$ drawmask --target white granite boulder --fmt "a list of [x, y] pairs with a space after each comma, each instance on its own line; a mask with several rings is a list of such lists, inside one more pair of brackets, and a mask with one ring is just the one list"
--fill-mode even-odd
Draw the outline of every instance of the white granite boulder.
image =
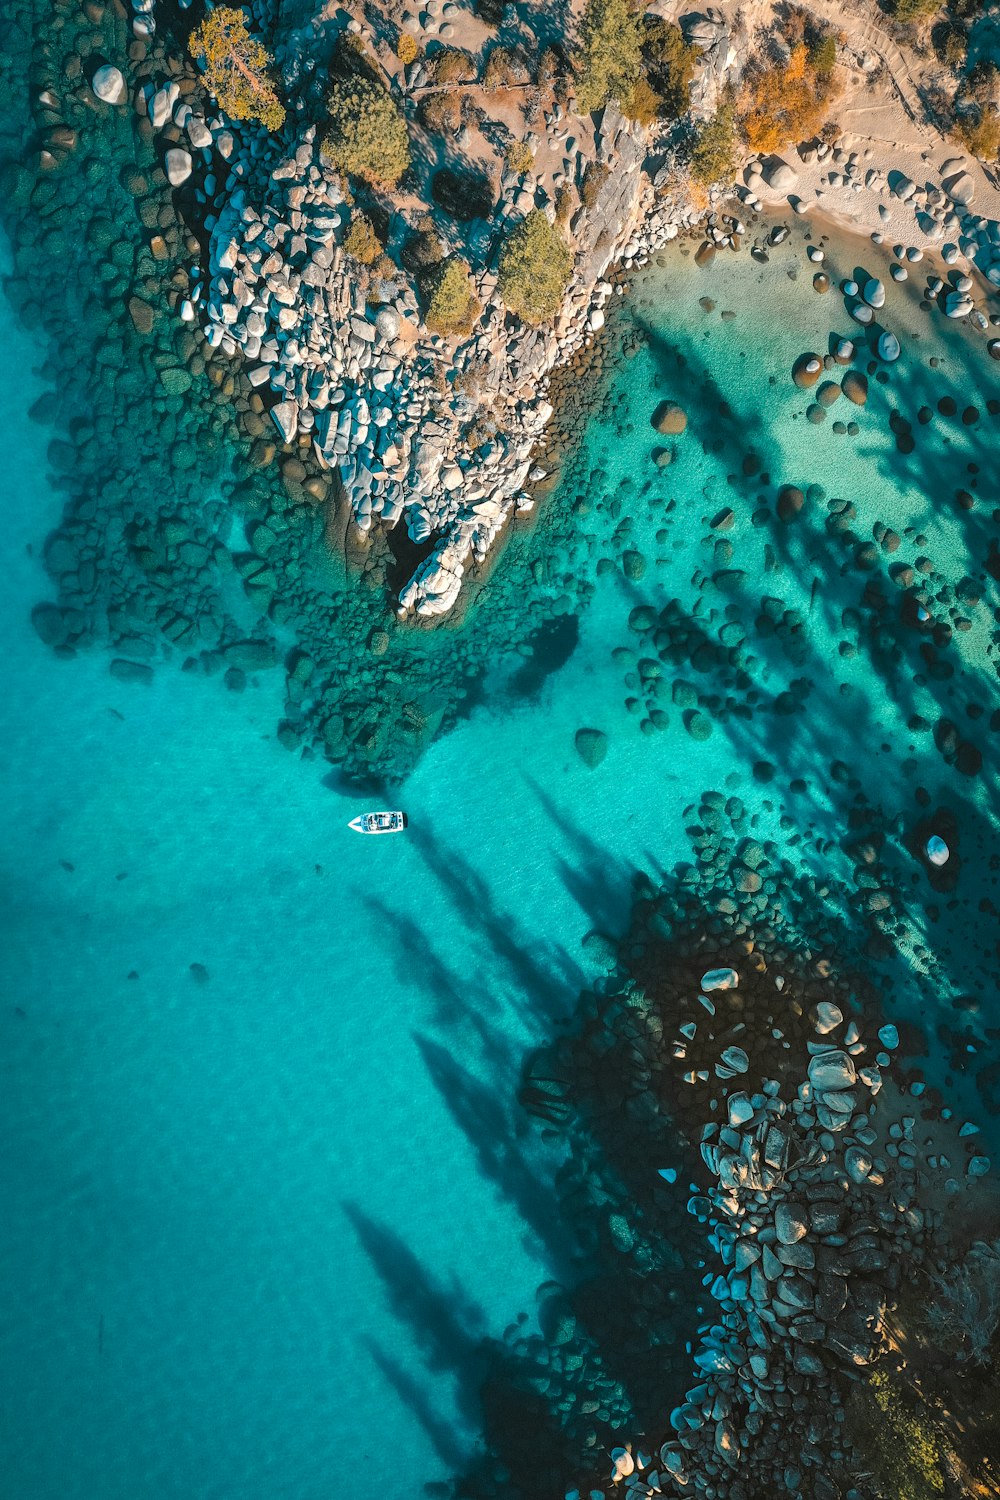
[[122, 104], [126, 96], [125, 80], [120, 70], [112, 64], [105, 64], [98, 68], [93, 77], [91, 87], [95, 96], [103, 102], [112, 105]]
[[956, 174], [944, 182], [944, 186], [953, 202], [963, 207], [971, 203], [976, 191], [976, 185], [974, 180], [968, 172], [963, 171]]
[[798, 181], [798, 175], [794, 168], [780, 158], [777, 158], [765, 168], [764, 177], [769, 187], [774, 191], [784, 193], [795, 187]]
[[192, 158], [188, 151], [180, 147], [174, 147], [166, 152], [165, 161], [165, 169], [168, 180], [172, 187], [181, 186], [190, 177], [192, 170]]

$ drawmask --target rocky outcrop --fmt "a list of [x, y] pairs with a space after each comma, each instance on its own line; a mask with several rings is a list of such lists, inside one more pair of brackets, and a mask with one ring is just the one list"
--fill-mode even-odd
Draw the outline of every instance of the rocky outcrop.
[[[207, 120], [190, 109], [173, 81], [145, 88], [137, 103], [154, 129], [186, 130], [190, 146], [167, 151], [165, 169], [173, 187], [190, 183], [210, 237], [207, 266], [196, 268], [180, 316], [200, 323], [212, 347], [243, 358], [250, 384], [267, 396], [278, 441], [294, 449], [308, 435], [318, 462], [335, 473], [358, 534], [403, 524], [413, 543], [431, 548], [399, 593], [398, 614], [434, 617], [453, 608], [469, 567], [482, 562], [512, 517], [532, 510], [531, 486], [544, 476], [531, 454], [553, 410], [546, 398], [547, 377], [601, 330], [612, 288], [603, 275], [615, 261], [634, 266], [674, 236], [685, 212], [663, 193], [658, 200], [643, 169], [647, 134], [610, 105], [603, 113], [592, 158], [575, 149], [580, 180], [590, 159], [610, 168], [593, 204], [579, 210], [570, 224], [577, 264], [555, 327], [535, 328], [514, 321], [497, 295], [496, 263], [504, 225], [518, 222], [546, 193], [539, 182], [507, 172], [487, 235], [470, 234], [468, 252], [482, 314], [471, 337], [452, 346], [424, 331], [414, 290], [403, 270], [363, 286], [342, 245], [350, 214], [339, 179], [324, 165], [312, 126], [282, 143], [253, 138], [220, 116]], [[470, 372], [498, 415], [494, 435], [473, 448], [462, 436], [477, 406], [445, 380], [449, 372], [459, 381]], [[556, 141], [566, 135], [563, 111], [555, 105], [545, 124]]]
[[[661, 1493], [742, 1496], [767, 1490], [836, 1495], [822, 1467], [831, 1442], [838, 1442], [843, 1374], [868, 1367], [877, 1355], [902, 1259], [922, 1259], [926, 1217], [898, 1172], [912, 1167], [909, 1145], [889, 1162], [874, 1105], [896, 1028], [884, 1028], [882, 1049], [870, 1064], [858, 1025], [826, 1000], [812, 1008], [814, 1031], [797, 1083], [760, 1078], [755, 1088], [747, 1083], [748, 1053], [735, 1045], [722, 1050], [713, 1068], [717, 1079], [736, 1081], [721, 1091], [721, 1120], [704, 1125], [699, 1146], [713, 1184], [690, 1199], [688, 1209], [705, 1227], [720, 1268], [705, 1280], [718, 1313], [701, 1326], [694, 1353], [695, 1381], [669, 1416], [672, 1433], [654, 1455], [631, 1443], [612, 1452], [612, 1480], [634, 1495]], [[739, 989], [737, 969], [706, 973], [702, 990]], [[674, 1057], [692, 1045], [700, 1025], [692, 1021], [680, 1027]], [[710, 1079], [705, 1070], [686, 1076], [691, 1083]]]
[[691, 90], [692, 110], [696, 118], [707, 119], [715, 114], [722, 100], [726, 87], [737, 84], [742, 74], [741, 58], [748, 56], [746, 34], [739, 32], [716, 6], [709, 5], [702, 11], [692, 11], [682, 15], [679, 22], [685, 40], [701, 49]]

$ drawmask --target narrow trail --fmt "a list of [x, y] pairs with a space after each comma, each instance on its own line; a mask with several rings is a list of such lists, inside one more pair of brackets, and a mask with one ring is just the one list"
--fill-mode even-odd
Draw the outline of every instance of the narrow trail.
[[870, 50], [879, 56], [909, 117], [919, 133], [929, 141], [936, 139], [939, 133], [926, 121], [927, 107], [902, 53], [881, 22], [881, 13], [876, 5], [866, 4], [851, 7], [849, 15], [845, 15], [846, 6], [839, 0], [806, 0], [806, 7], [838, 30], [843, 28], [845, 20], [850, 20], [850, 45], [855, 51]]

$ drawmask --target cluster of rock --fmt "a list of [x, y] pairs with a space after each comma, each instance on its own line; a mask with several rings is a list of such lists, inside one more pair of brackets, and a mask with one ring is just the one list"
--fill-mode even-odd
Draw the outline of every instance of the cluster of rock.
[[[900, 171], [881, 172], [877, 167], [865, 165], [865, 155], [854, 149], [822, 142], [801, 147], [798, 154], [804, 166], [830, 162], [830, 167], [815, 195], [818, 203], [824, 199], [827, 189], [847, 189], [856, 194], [868, 192], [909, 208], [922, 244], [939, 247], [944, 261], [952, 267], [961, 259], [978, 267], [992, 284], [1000, 287], [1000, 222], [969, 211], [976, 185], [961, 158], [948, 159], [940, 169], [941, 185], [928, 181], [921, 187]], [[777, 194], [788, 195], [794, 211], [806, 214], [813, 203], [800, 192], [800, 171], [781, 157], [751, 159], [744, 170], [742, 193], [749, 206], [759, 212], [763, 201]], [[948, 306], [948, 316], [963, 317], [973, 313], [972, 278], [965, 277], [965, 286], [959, 288], [965, 300]], [[878, 206], [882, 222], [890, 219], [889, 207], [884, 202]], [[901, 248], [898, 258], [903, 259], [910, 249], [922, 253], [919, 246]], [[985, 328], [986, 320], [980, 312], [978, 326]]]
[[[404, 522], [412, 542], [430, 549], [400, 593], [398, 614], [437, 615], [453, 608], [470, 562], [482, 562], [511, 517], [532, 510], [531, 485], [545, 476], [530, 455], [553, 410], [546, 398], [547, 376], [600, 332], [612, 289], [604, 274], [616, 259], [631, 269], [676, 235], [683, 216], [642, 174], [646, 134], [609, 106], [588, 160], [568, 133], [567, 117], [557, 104], [545, 118], [546, 135], [567, 150], [566, 174], [581, 181], [590, 159], [612, 168], [593, 203], [578, 210], [570, 226], [578, 258], [556, 328], [536, 329], [513, 322], [497, 295], [496, 265], [505, 227], [539, 205], [553, 218], [556, 209], [539, 180], [507, 171], [490, 224], [473, 225], [459, 248], [473, 263], [476, 291], [484, 310], [473, 336], [452, 347], [422, 330], [417, 297], [402, 270], [365, 288], [342, 246], [350, 218], [339, 179], [325, 165], [312, 128], [287, 127], [284, 146], [234, 125], [221, 115], [205, 119], [167, 82], [142, 88], [136, 104], [157, 131], [169, 125], [187, 133], [188, 143], [166, 150], [164, 166], [171, 187], [186, 187], [208, 232], [209, 253], [180, 309], [182, 319], [200, 324], [211, 346], [244, 360], [249, 380], [266, 398], [280, 443], [295, 448], [307, 437], [320, 464], [334, 470], [359, 533]], [[480, 395], [498, 415], [495, 434], [473, 450], [463, 442], [463, 431], [477, 411], [475, 401], [457, 391], [442, 400], [442, 383], [448, 373], [474, 372]], [[107, 67], [93, 89], [104, 102], [119, 102], [126, 86], [118, 68]], [[420, 82], [419, 63], [407, 79], [410, 92]]]
[[[825, 1472], [831, 1452], [843, 1447], [841, 1374], [869, 1366], [879, 1347], [883, 1317], [898, 1279], [898, 1263], [923, 1260], [927, 1220], [903, 1174], [915, 1166], [911, 1119], [890, 1163], [873, 1117], [889, 1048], [899, 1041], [894, 1026], [880, 1031], [882, 1046], [871, 1065], [861, 1065], [866, 1049], [857, 1026], [830, 1000], [812, 1009], [816, 1038], [808, 1041], [807, 1075], [789, 1100], [776, 1080], [764, 1080], [752, 1093], [742, 1086], [751, 1061], [740, 1045], [726, 1046], [713, 1065], [688, 1074], [689, 1083], [725, 1080], [724, 1124], [708, 1124], [701, 1133], [701, 1155], [716, 1182], [688, 1203], [722, 1262], [719, 1273], [705, 1278], [719, 1315], [701, 1329], [694, 1360], [699, 1377], [669, 1418], [673, 1433], [655, 1457], [630, 1446], [612, 1451], [612, 1478], [636, 1496], [672, 1493], [741, 1498], [771, 1483], [775, 1490], [834, 1497], [838, 1491]], [[723, 991], [738, 987], [736, 969], [705, 974], [700, 1001], [711, 1016]], [[681, 1026], [673, 1054], [682, 1058], [700, 1026], [693, 1021]], [[785, 979], [776, 975], [775, 991], [785, 990]]]

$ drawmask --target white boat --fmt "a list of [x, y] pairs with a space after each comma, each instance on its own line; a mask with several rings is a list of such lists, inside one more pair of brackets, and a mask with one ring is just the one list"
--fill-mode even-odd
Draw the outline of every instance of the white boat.
[[378, 811], [362, 814], [350, 821], [348, 826], [359, 833], [376, 835], [400, 832], [406, 829], [407, 823], [406, 815], [401, 811]]

